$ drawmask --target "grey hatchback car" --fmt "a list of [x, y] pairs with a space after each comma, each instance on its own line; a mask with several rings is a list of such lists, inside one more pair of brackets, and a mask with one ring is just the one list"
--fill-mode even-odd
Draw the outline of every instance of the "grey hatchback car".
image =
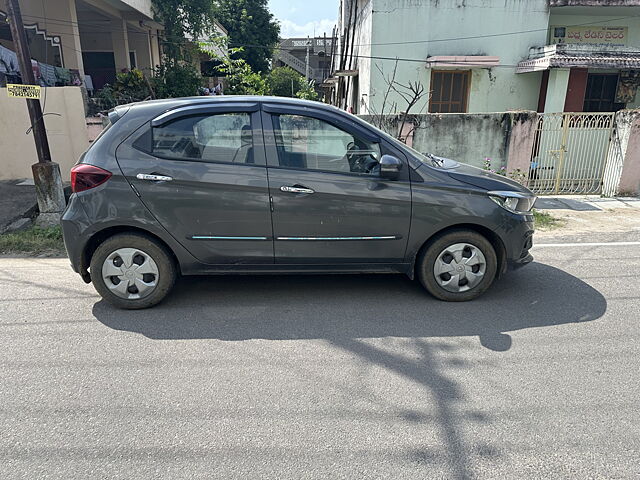
[[167, 296], [179, 274], [402, 273], [417, 279], [437, 300], [468, 301], [480, 295], [510, 266], [521, 266], [531, 262], [534, 195], [523, 186], [504, 177], [433, 155], [419, 153], [355, 116], [322, 103], [273, 97], [236, 97], [222, 96], [150, 101], [118, 107], [109, 114], [109, 125], [71, 170], [72, 194], [62, 219], [65, 244], [73, 269], [94, 286], [103, 298], [117, 307], [135, 309], [153, 306]]

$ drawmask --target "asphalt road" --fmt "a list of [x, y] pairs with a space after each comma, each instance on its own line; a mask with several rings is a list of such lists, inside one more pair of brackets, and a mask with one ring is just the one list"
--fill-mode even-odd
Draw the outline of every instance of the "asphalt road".
[[0, 478], [125, 478], [325, 478], [329, 479], [384, 478], [639, 478], [640, 462], [640, 245], [537, 247], [535, 263], [500, 280], [485, 297], [467, 304], [445, 304], [429, 298], [418, 285], [401, 276], [229, 277], [184, 279], [167, 302], [148, 311], [128, 312], [111, 309], [70, 270], [65, 259], [0, 259]]

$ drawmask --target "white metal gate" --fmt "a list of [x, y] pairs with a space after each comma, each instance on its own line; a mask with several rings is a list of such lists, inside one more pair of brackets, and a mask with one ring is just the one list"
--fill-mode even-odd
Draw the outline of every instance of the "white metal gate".
[[537, 194], [603, 194], [603, 184], [613, 134], [615, 113], [549, 113], [539, 115], [532, 155], [532, 160], [528, 178], [528, 187]]

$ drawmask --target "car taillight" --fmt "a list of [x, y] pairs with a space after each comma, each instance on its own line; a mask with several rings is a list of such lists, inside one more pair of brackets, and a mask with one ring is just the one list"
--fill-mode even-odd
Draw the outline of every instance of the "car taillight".
[[71, 180], [72, 192], [77, 193], [94, 188], [104, 183], [112, 176], [111, 172], [95, 166], [87, 164], [78, 164], [71, 169]]

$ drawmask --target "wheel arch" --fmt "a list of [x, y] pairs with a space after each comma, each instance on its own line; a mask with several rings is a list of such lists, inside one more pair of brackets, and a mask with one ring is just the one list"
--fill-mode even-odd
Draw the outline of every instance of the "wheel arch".
[[505, 272], [507, 267], [506, 252], [506, 248], [501, 238], [492, 230], [482, 225], [471, 223], [460, 223], [445, 227], [433, 233], [430, 237], [426, 239], [417, 251], [416, 255], [412, 258], [411, 279], [415, 278], [416, 273], [415, 271], [418, 258], [439, 238], [451, 232], [468, 230], [476, 232], [486, 238], [492, 245], [496, 254], [498, 263], [496, 273], [497, 279]]
[[86, 283], [90, 283], [90, 277], [88, 272], [88, 268], [91, 262], [92, 257], [99, 245], [112, 236], [123, 233], [134, 233], [148, 238], [160, 244], [167, 252], [172, 259], [177, 270], [181, 274], [181, 265], [174, 251], [167, 242], [157, 235], [143, 228], [127, 225], [119, 225], [107, 227], [96, 232], [89, 238], [82, 251], [80, 269], [80, 274]]

